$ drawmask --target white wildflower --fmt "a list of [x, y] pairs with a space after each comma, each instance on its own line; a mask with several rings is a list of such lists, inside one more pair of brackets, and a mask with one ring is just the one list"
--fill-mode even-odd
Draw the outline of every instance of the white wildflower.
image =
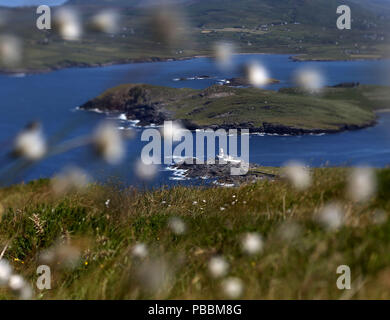
[[231, 43], [223, 42], [217, 42], [214, 47], [214, 56], [215, 60], [219, 67], [223, 69], [227, 69], [231, 67], [232, 65], [232, 59], [235, 49], [234, 51], [234, 47]]
[[268, 71], [265, 68], [265, 67], [260, 64], [256, 62], [254, 62], [246, 66], [246, 74], [247, 80], [252, 86], [259, 87], [266, 85], [268, 83], [269, 79]]
[[350, 174], [348, 185], [348, 196], [354, 201], [359, 202], [363, 202], [368, 200], [375, 194], [376, 190], [376, 181], [375, 172], [372, 168], [364, 167], [366, 168], [353, 168]]
[[175, 235], [180, 235], [185, 233], [186, 229], [186, 225], [183, 220], [177, 217], [170, 218], [168, 224], [173, 233], [177, 234]]
[[79, 40], [82, 34], [82, 26], [78, 15], [76, 11], [72, 9], [68, 8], [60, 8], [56, 13], [54, 17], [54, 21], [57, 28], [62, 38], [66, 40], [71, 41]]
[[320, 210], [318, 217], [318, 222], [324, 226], [326, 228], [330, 230], [336, 230], [340, 228], [343, 224], [344, 222], [344, 213], [340, 205], [335, 203], [330, 203]]
[[251, 255], [259, 253], [263, 250], [264, 245], [263, 240], [261, 235], [257, 233], [247, 233], [242, 239], [242, 244], [241, 242], [242, 249], [244, 252]]
[[13, 275], [9, 278], [9, 282], [8, 285], [15, 295], [17, 295], [19, 299], [24, 300], [31, 299], [32, 295], [32, 290], [29, 284], [19, 275]]
[[154, 178], [156, 176], [157, 172], [157, 166], [153, 164], [146, 164], [140, 159], [136, 162], [135, 167], [135, 173], [138, 177], [139, 178], [143, 180], [150, 180]]
[[301, 234], [302, 230], [302, 228], [298, 223], [290, 221], [286, 221], [278, 228], [277, 232], [277, 236], [283, 240], [287, 242], [290, 242], [294, 240]]
[[294, 80], [296, 84], [297, 85], [301, 88], [309, 93], [316, 93], [320, 92], [320, 91], [324, 85], [324, 78], [322, 74], [319, 70], [312, 68], [304, 67], [306, 68], [299, 69], [295, 74]]
[[15, 140], [13, 153], [14, 155], [23, 157], [29, 160], [34, 161], [41, 159], [46, 153], [47, 149], [46, 142], [42, 133], [41, 128], [39, 124], [34, 123], [26, 127], [23, 131], [19, 133]]
[[208, 265], [208, 270], [212, 277], [217, 278], [225, 276], [228, 272], [229, 266], [228, 262], [222, 257], [218, 256], [211, 258]]
[[295, 161], [291, 161], [287, 163], [283, 169], [283, 173], [294, 187], [298, 190], [304, 190], [311, 186], [312, 180], [311, 175], [309, 170], [305, 168], [305, 166], [299, 162]]
[[165, 139], [169, 139], [173, 141], [178, 141], [180, 140], [185, 129], [179, 122], [165, 121], [163, 126], [161, 130], [162, 134], [163, 135]]
[[113, 10], [104, 10], [93, 16], [92, 21], [92, 27], [98, 31], [108, 33], [114, 33], [118, 32], [119, 27], [118, 23], [119, 19], [119, 15], [117, 11]]
[[62, 194], [68, 192], [72, 190], [81, 190], [86, 187], [90, 180], [88, 174], [81, 169], [76, 167], [70, 167], [63, 169], [63, 171], [57, 175], [51, 180], [51, 184], [53, 191], [57, 194]]
[[0, 287], [6, 285], [8, 282], [12, 274], [12, 268], [8, 261], [4, 259], [1, 259], [0, 262]]
[[125, 152], [124, 146], [121, 135], [119, 131], [113, 124], [109, 122], [105, 122], [98, 127], [94, 135], [93, 140], [93, 144], [97, 153], [107, 162], [111, 164], [117, 164], [123, 159]]
[[147, 244], [142, 243], [138, 243], [132, 248], [132, 252], [133, 256], [140, 258], [145, 258], [148, 254], [148, 249], [146, 245]]
[[9, 35], [4, 35], [0, 36], [0, 61], [6, 66], [11, 67], [15, 66], [21, 62], [23, 54], [22, 51], [22, 43], [17, 37]]
[[231, 299], [236, 299], [242, 296], [244, 288], [242, 280], [238, 278], [234, 278], [232, 277], [225, 279], [222, 283], [222, 288], [224, 295]]
[[167, 261], [164, 257], [157, 257], [159, 258], [148, 259], [141, 263], [137, 268], [136, 275], [141, 286], [141, 289], [150, 294], [158, 295], [162, 295], [164, 296], [169, 293], [173, 286], [175, 281], [174, 271]]

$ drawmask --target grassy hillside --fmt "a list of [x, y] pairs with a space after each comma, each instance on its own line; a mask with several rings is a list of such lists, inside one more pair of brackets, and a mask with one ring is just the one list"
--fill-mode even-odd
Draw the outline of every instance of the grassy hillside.
[[[178, 119], [183, 120], [191, 127], [208, 127], [212, 126], [223, 127], [250, 128], [254, 131], [265, 131], [264, 123], [274, 126], [282, 126], [310, 131], [336, 131], [356, 127], [362, 127], [372, 124], [375, 120], [374, 110], [389, 107], [390, 99], [387, 87], [367, 86], [362, 86], [355, 88], [327, 88], [321, 95], [315, 96], [308, 95], [297, 89], [283, 89], [278, 92], [253, 88], [235, 88], [223, 86], [213, 86], [204, 90], [182, 89], [169, 88], [149, 85], [136, 85], [130, 84], [116, 87], [110, 89], [97, 98], [85, 104], [82, 108], [89, 109], [97, 108], [106, 111], [118, 111], [127, 113], [128, 117], [144, 121], [144, 113], [139, 113], [138, 109], [147, 107], [153, 109], [153, 115], [160, 112], [164, 114], [166, 119]], [[150, 122], [162, 120], [152, 116]]]
[[[286, 0], [282, 1], [262, 0], [243, 0], [239, 1], [225, 0], [212, 0], [210, 1], [198, 1], [188, 6], [189, 14], [206, 27], [210, 27], [232, 25], [255, 27], [265, 23], [280, 22], [286, 22], [291, 23], [298, 22], [305, 25], [326, 27], [327, 28], [335, 26], [336, 9], [341, 3], [336, 0], [330, 0], [326, 1], [320, 0]], [[372, 18], [372, 14], [363, 9], [361, 6], [346, 0], [344, 4], [350, 5], [353, 12], [355, 27], [363, 27], [363, 20]]]
[[[378, 192], [374, 198], [362, 204], [352, 203], [346, 196], [347, 169], [313, 169], [313, 185], [307, 191], [297, 192], [285, 180], [265, 181], [237, 188], [189, 188], [181, 187], [145, 192], [108, 186], [93, 185], [84, 191], [61, 196], [54, 195], [46, 180], [0, 189], [0, 200], [3, 208], [0, 229], [0, 246], [8, 245], [4, 258], [11, 262], [16, 272], [22, 275], [34, 286], [37, 267], [41, 263], [39, 257], [44, 251], [53, 253], [47, 263], [53, 269], [52, 289], [36, 293], [37, 299], [134, 299], [147, 298], [194, 299], [227, 298], [220, 285], [227, 276], [241, 279], [244, 287], [242, 299], [390, 299], [390, 255], [390, 222], [387, 217], [390, 207], [390, 173], [388, 169], [378, 171]], [[339, 202], [345, 215], [343, 225], [337, 230], [324, 229], [314, 218], [325, 205]], [[247, 256], [241, 249], [241, 238], [248, 232], [259, 232], [262, 236], [264, 245], [262, 253]], [[208, 273], [208, 262], [216, 255], [224, 257], [231, 267], [225, 276], [215, 279]], [[351, 268], [352, 290], [342, 291], [336, 287], [338, 265], [347, 265]], [[179, 217], [187, 226], [185, 234], [174, 234], [169, 226], [172, 217]], [[143, 258], [133, 256], [136, 243], [146, 243], [149, 254]], [[77, 258], [72, 268], [65, 266], [68, 250]], [[0, 288], [0, 298], [14, 298], [10, 292]], [[104, 204], [110, 198], [109, 205]]]
[[[341, 31], [336, 28], [336, 8], [339, 3], [335, 0], [290, 0], [286, 1], [254, 0], [233, 1], [229, 0], [212, 0], [210, 1], [185, 1], [175, 5], [179, 16], [185, 20], [187, 28], [184, 36], [178, 38], [176, 42], [168, 46], [155, 34], [164, 27], [157, 27], [151, 23], [155, 18], [153, 11], [146, 5], [139, 5], [139, 1], [126, 2], [127, 7], [120, 10], [121, 19], [120, 32], [115, 35], [97, 33], [86, 30], [79, 41], [63, 41], [54, 30], [40, 31], [35, 27], [37, 15], [34, 8], [3, 9], [10, 23], [0, 31], [10, 33], [20, 37], [24, 43], [24, 60], [20, 65], [13, 67], [13, 71], [39, 71], [72, 66], [97, 65], [114, 62], [119, 63], [137, 60], [141, 61], [172, 58], [178, 59], [203, 54], [212, 54], [215, 42], [223, 40], [235, 43], [238, 52], [269, 52], [302, 55], [302, 59], [332, 59], [381, 58], [389, 55], [388, 30], [389, 20], [378, 17], [378, 11], [369, 10], [360, 4], [345, 2], [351, 5], [353, 16], [353, 30]], [[88, 2], [81, 0], [71, 2], [83, 19], [84, 26], [88, 25], [89, 18], [94, 14], [111, 3], [120, 5], [125, 3], [114, 1]], [[0, 65], [0, 69], [7, 69]]]

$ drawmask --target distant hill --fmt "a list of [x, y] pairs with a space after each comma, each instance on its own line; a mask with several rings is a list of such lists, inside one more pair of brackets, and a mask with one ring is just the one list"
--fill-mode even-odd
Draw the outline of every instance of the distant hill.
[[[336, 9], [340, 4], [340, 0], [286, 0], [282, 1], [268, 0], [242, 0], [238, 1], [232, 0], [212, 0], [208, 1], [199, 1], [188, 6], [188, 10], [191, 16], [204, 25], [244, 25], [252, 27], [265, 22], [286, 22], [291, 23], [296, 22], [313, 26], [318, 25], [327, 27], [335, 25], [336, 17]], [[344, 3], [349, 4], [353, 11], [353, 16], [355, 23], [361, 25], [364, 20], [373, 18], [372, 12], [368, 12], [359, 5], [345, 0]]]
[[[320, 25], [325, 27], [334, 26], [336, 18], [336, 8], [341, 4], [340, 0], [238, 0], [172, 0], [171, 2], [179, 3], [183, 5], [185, 10], [196, 26], [213, 27], [237, 26], [255, 27], [264, 23], [281, 22], [286, 22], [291, 23], [296, 22], [316, 26]], [[390, 11], [390, 2], [387, 0], [344, 0], [343, 3], [349, 5], [352, 9], [355, 28], [363, 28], [365, 21], [375, 22], [378, 12], [385, 12], [388, 6]], [[156, 1], [140, 0], [68, 0], [69, 5], [108, 6], [143, 7], [156, 3]]]
[[378, 14], [383, 15], [389, 15], [390, 13], [390, 0], [349, 0], [352, 2], [356, 3], [365, 8], [369, 9]]
[[[67, 4], [77, 6], [84, 22], [104, 7], [120, 6], [121, 22], [120, 33], [113, 35], [99, 34], [86, 29], [80, 41], [72, 42], [64, 42], [55, 31], [38, 32], [35, 26], [35, 8], [27, 8], [7, 9], [6, 15], [15, 22], [12, 27], [15, 35], [28, 40], [25, 47], [25, 58], [17, 72], [33, 70], [48, 70], [72, 66], [84, 66], [141, 61], [155, 61], [167, 59], [181, 59], [201, 55], [213, 55], [215, 43], [225, 40], [234, 44], [237, 52], [287, 53], [293, 55], [295, 60], [321, 60], [375, 59], [389, 57], [390, 19], [386, 17], [389, 0], [201, 0], [176, 0], [174, 7], [185, 15], [185, 32], [178, 35], [175, 43], [162, 42], [155, 28], [155, 13], [146, 8], [156, 1], [144, 0], [69, 0]], [[337, 15], [336, 8], [342, 3], [350, 5], [352, 12], [352, 30], [338, 30], [336, 26]], [[0, 70], [8, 70], [3, 67], [0, 60]]]

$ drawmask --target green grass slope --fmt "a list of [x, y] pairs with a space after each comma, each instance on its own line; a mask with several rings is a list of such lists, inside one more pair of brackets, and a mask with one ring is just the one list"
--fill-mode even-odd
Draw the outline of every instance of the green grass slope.
[[[346, 198], [347, 169], [313, 169], [313, 186], [299, 193], [283, 180], [267, 181], [237, 188], [189, 188], [181, 187], [145, 192], [108, 186], [93, 185], [83, 192], [77, 192], [55, 197], [46, 180], [0, 189], [0, 201], [3, 207], [0, 228], [0, 246], [8, 245], [4, 258], [11, 262], [16, 272], [24, 276], [34, 286], [37, 299], [221, 299], [226, 298], [221, 289], [222, 279], [213, 279], [208, 272], [208, 261], [215, 255], [223, 255], [230, 265], [228, 276], [241, 278], [244, 286], [243, 299], [390, 299], [390, 293], [390, 221], [388, 215], [390, 208], [390, 170], [377, 170], [378, 182], [377, 196], [362, 204], [353, 203]], [[52, 270], [52, 289], [39, 292], [35, 287], [36, 269], [40, 263], [39, 255], [47, 249], [64, 253], [64, 247], [79, 249], [79, 259], [70, 270], [59, 257], [48, 263]], [[340, 229], [332, 231], [322, 228], [314, 218], [325, 204], [339, 202], [345, 214], [344, 224]], [[248, 232], [260, 232], [264, 241], [263, 253], [252, 256], [245, 255], [241, 249], [241, 237]], [[342, 291], [336, 288], [337, 268], [340, 264], [351, 267], [352, 290]], [[173, 234], [168, 225], [171, 217], [180, 217], [187, 226], [187, 232], [182, 235]], [[142, 259], [132, 256], [132, 248], [141, 241], [149, 247], [149, 255]], [[144, 276], [150, 271], [162, 290], [152, 290]], [[10, 299], [14, 297], [9, 291], [0, 288], [0, 299]], [[379, 225], [376, 218], [378, 210], [386, 212]], [[109, 206], [104, 205], [107, 199], [111, 200]]]

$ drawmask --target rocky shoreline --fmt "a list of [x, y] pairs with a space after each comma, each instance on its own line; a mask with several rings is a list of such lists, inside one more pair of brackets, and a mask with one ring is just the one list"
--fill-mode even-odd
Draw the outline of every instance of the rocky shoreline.
[[263, 123], [262, 127], [254, 127], [252, 122], [232, 124], [226, 125], [194, 126], [190, 124], [186, 123], [186, 127], [190, 130], [203, 129], [211, 129], [215, 130], [222, 129], [226, 130], [235, 129], [240, 130], [244, 129], [248, 129], [250, 134], [257, 134], [280, 135], [290, 136], [309, 135], [332, 134], [339, 133], [347, 131], [351, 131], [358, 130], [374, 126], [377, 124], [377, 120], [371, 122], [361, 126], [357, 125], [350, 125], [346, 124], [337, 129], [332, 130], [326, 129], [308, 129], [296, 128], [283, 125], [264, 122]]
[[[239, 168], [239, 164], [228, 161], [225, 163], [220, 163], [220, 159], [217, 158], [213, 161], [207, 161], [203, 164], [192, 163], [186, 160], [181, 163], [173, 165], [168, 169], [182, 172], [181, 176], [185, 179], [192, 179], [197, 180], [201, 179], [210, 181], [215, 184], [230, 187], [235, 187], [243, 184], [254, 183], [260, 180], [268, 179], [273, 180], [278, 178], [279, 176], [261, 171], [261, 167], [255, 164], [249, 164], [249, 169], [247, 173], [243, 175], [231, 175], [231, 168]], [[194, 158], [191, 162], [195, 162]]]

